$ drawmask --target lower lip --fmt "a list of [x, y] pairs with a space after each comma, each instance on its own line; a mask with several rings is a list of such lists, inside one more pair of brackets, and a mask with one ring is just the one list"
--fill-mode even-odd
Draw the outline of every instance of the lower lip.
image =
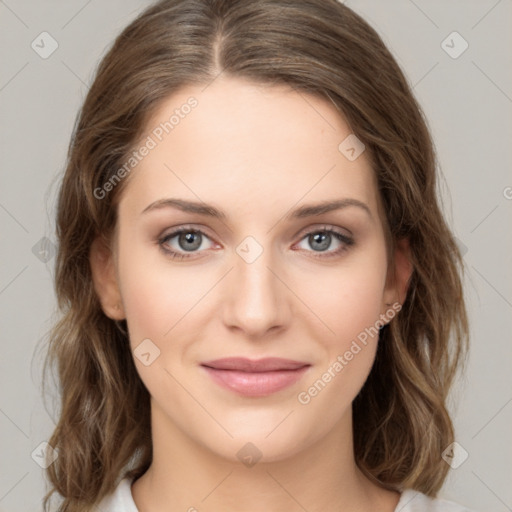
[[306, 366], [295, 370], [287, 370], [263, 372], [247, 372], [232, 370], [221, 370], [203, 366], [203, 367], [216, 383], [223, 387], [242, 395], [257, 397], [266, 396], [279, 391], [297, 382], [303, 375], [310, 366]]

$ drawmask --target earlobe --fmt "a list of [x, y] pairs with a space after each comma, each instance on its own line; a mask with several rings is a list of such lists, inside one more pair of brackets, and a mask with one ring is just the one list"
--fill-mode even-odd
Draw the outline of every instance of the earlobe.
[[94, 287], [103, 311], [105, 315], [114, 320], [121, 320], [125, 319], [125, 315], [118, 283], [114, 261], [112, 253], [102, 238], [98, 237], [92, 242], [89, 254], [89, 258]]
[[401, 306], [405, 302], [410, 279], [414, 268], [411, 259], [411, 252], [408, 238], [403, 238], [395, 241], [394, 264], [389, 270], [386, 284], [385, 299], [386, 305], [391, 305], [398, 302]]

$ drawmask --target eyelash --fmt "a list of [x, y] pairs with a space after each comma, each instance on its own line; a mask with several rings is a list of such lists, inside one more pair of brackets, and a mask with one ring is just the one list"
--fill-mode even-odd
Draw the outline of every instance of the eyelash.
[[[300, 240], [301, 241], [313, 234], [326, 233], [332, 235], [343, 244], [340, 248], [334, 251], [306, 251], [315, 253], [313, 257], [324, 259], [338, 256], [349, 249], [354, 243], [354, 239], [348, 236], [343, 234], [329, 226], [323, 226], [305, 233]], [[165, 247], [167, 242], [178, 235], [185, 233], [189, 233], [200, 234], [208, 238], [209, 238], [207, 234], [200, 230], [195, 228], [184, 226], [158, 239], [158, 244], [163, 252], [172, 259], [183, 260], [188, 259], [193, 257], [177, 251], [171, 250]]]

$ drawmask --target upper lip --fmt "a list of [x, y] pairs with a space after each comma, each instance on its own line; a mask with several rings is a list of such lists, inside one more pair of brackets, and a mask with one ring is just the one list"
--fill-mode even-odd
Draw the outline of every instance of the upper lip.
[[310, 365], [308, 363], [287, 359], [271, 357], [256, 360], [240, 357], [230, 357], [203, 362], [201, 366], [206, 366], [211, 368], [223, 370], [235, 370], [249, 372], [263, 372], [283, 370], [294, 370]]

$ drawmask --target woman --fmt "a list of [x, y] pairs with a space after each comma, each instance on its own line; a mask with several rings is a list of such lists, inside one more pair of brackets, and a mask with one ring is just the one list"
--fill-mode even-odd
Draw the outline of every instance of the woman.
[[436, 193], [435, 156], [428, 128], [401, 70], [375, 31], [349, 8], [333, 0], [165, 0], [151, 6], [124, 30], [102, 61], [78, 119], [59, 196], [57, 222], [59, 245], [55, 283], [63, 317], [52, 333], [47, 362], [57, 366], [62, 396], [61, 416], [49, 443], [59, 454], [47, 471], [52, 486], [44, 504], [55, 490], [63, 498], [59, 511], [260, 510], [430, 511], [467, 509], [436, 497], [449, 468], [442, 455], [454, 442], [453, 426], [445, 404], [448, 391], [467, 350], [468, 325], [461, 284], [462, 258], [439, 208]]

